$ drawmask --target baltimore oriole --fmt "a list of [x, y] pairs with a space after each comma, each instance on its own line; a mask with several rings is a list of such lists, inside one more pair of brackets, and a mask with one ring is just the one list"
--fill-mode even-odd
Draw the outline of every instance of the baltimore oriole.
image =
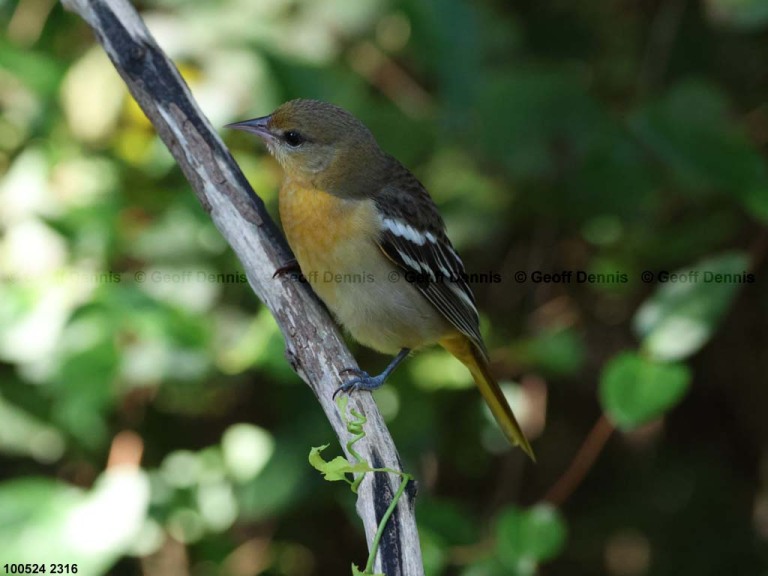
[[417, 178], [396, 159], [382, 151], [368, 128], [347, 111], [325, 102], [301, 99], [285, 103], [270, 115], [229, 125], [258, 135], [283, 168], [284, 177], [279, 196], [280, 219], [302, 273], [333, 314], [357, 341], [380, 352], [397, 356], [378, 377], [359, 370], [344, 370], [355, 376], [340, 387], [338, 391], [371, 390], [378, 388], [410, 351], [438, 343], [469, 368], [475, 382], [506, 437], [533, 458], [533, 451], [489, 369], [487, 352], [480, 331], [474, 297], [466, 281], [463, 264], [445, 233], [445, 225], [431, 197]]

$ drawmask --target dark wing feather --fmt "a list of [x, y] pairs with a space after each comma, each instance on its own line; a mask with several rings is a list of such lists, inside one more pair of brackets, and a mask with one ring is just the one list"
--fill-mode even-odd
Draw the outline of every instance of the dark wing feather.
[[392, 159], [392, 166], [387, 183], [374, 198], [384, 222], [378, 244], [385, 255], [403, 271], [406, 278], [414, 280], [414, 284], [424, 296], [450, 323], [473, 342], [483, 354], [487, 355], [479, 329], [479, 320], [472, 291], [467, 283], [463, 264], [446, 235], [444, 223], [433, 201], [424, 187], [411, 173], [396, 160]]

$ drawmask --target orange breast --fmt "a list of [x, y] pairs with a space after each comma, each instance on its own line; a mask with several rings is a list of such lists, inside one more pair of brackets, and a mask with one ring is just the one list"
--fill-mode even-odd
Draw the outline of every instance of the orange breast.
[[333, 274], [355, 273], [365, 266], [360, 253], [371, 247], [378, 228], [377, 218], [373, 200], [345, 200], [316, 189], [298, 185], [288, 179], [281, 188], [279, 200], [280, 217], [288, 241], [304, 274], [320, 297], [332, 308], [337, 298], [337, 282], [325, 281]]

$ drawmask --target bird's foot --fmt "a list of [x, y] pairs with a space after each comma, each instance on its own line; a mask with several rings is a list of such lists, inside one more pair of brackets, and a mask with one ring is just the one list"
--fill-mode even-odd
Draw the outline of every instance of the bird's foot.
[[339, 375], [345, 375], [347, 374], [355, 376], [350, 380], [345, 382], [337, 388], [333, 395], [333, 400], [340, 393], [349, 393], [360, 390], [365, 390], [372, 391], [382, 386], [388, 374], [387, 371], [377, 376], [371, 376], [365, 371], [355, 368], [348, 368], [341, 371]]

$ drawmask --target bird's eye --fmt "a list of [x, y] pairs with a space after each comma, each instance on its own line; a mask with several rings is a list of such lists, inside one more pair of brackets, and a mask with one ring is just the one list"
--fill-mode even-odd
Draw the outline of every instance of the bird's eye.
[[300, 133], [294, 130], [289, 130], [284, 133], [283, 136], [284, 139], [287, 144], [292, 147], [297, 147], [303, 143], [305, 139]]

